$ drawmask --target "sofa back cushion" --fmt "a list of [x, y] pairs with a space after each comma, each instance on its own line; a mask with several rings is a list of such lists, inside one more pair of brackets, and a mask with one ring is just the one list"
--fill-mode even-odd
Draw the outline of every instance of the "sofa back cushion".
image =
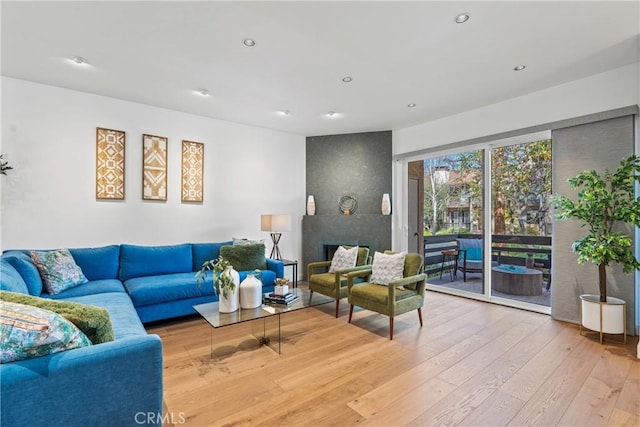
[[30, 295], [40, 296], [43, 291], [43, 284], [41, 276], [28, 251], [16, 250], [10, 250], [3, 254], [2, 258], [7, 260], [21, 276], [26, 284]]
[[262, 270], [266, 269], [266, 265], [265, 248], [264, 244], [252, 244], [250, 245], [239, 245], [223, 246], [220, 250], [220, 255], [229, 261], [235, 270], [240, 271], [245, 271], [258, 269]]
[[191, 272], [193, 265], [191, 244], [185, 244], [165, 246], [143, 246], [123, 244], [120, 248], [120, 263], [119, 278], [123, 281], [137, 277], [150, 276], [167, 274]]
[[28, 288], [26, 283], [16, 269], [4, 258], [0, 258], [0, 289], [21, 294], [29, 294]]
[[193, 263], [192, 270], [197, 272], [201, 268], [204, 262], [210, 260], [218, 258], [220, 253], [220, 247], [228, 245], [232, 245], [232, 241], [226, 241], [228, 242], [214, 243], [192, 243], [192, 251]]
[[114, 279], [118, 279], [120, 245], [109, 245], [109, 246], [90, 248], [73, 248], [69, 249], [76, 263], [81, 269], [87, 279], [91, 281], [97, 280]]

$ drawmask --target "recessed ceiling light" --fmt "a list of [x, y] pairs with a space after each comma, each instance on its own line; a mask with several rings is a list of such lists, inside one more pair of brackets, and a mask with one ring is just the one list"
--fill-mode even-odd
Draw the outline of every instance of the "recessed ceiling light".
[[467, 22], [470, 18], [470, 14], [468, 13], [459, 13], [455, 18], [455, 22], [459, 24], [461, 24]]
[[352, 82], [352, 77], [348, 76], [346, 76], [342, 78], [342, 81], [346, 83]]
[[210, 92], [206, 89], [202, 88], [201, 89], [197, 89], [195, 92], [201, 96], [203, 97], [207, 97], [210, 96]]
[[408, 104], [409, 109], [410, 108], [412, 108], [416, 107], [416, 104], [415, 103], [412, 103]]
[[70, 61], [77, 65], [88, 65], [88, 61], [84, 58], [79, 56], [73, 56], [69, 58]]
[[333, 117], [336, 113], [333, 111], [329, 111], [327, 114], [328, 116]]
[[518, 65], [512, 69], [515, 71], [521, 71], [525, 69], [526, 67], [526, 65]]
[[256, 41], [250, 38], [246, 38], [243, 40], [243, 44], [248, 47], [252, 47], [256, 45]]
[[280, 110], [276, 113], [282, 116], [289, 116], [291, 115], [291, 111], [289, 110]]

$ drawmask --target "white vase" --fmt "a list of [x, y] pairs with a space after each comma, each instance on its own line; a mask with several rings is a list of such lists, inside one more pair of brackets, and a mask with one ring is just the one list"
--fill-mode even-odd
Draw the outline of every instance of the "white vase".
[[382, 199], [381, 207], [381, 211], [383, 215], [390, 215], [391, 211], [391, 206], [390, 197], [388, 193], [384, 193]]
[[261, 306], [262, 302], [262, 282], [256, 278], [253, 274], [248, 274], [247, 276], [240, 285], [240, 307], [243, 309], [252, 309]]
[[580, 295], [581, 303], [581, 326], [596, 332], [611, 334], [624, 334], [626, 339], [626, 330], [625, 326], [626, 318], [626, 303], [624, 300], [612, 297], [607, 297], [607, 302], [600, 302], [600, 297], [597, 295]]
[[219, 313], [229, 313], [237, 311], [239, 307], [239, 286], [240, 282], [239, 277], [239, 273], [231, 267], [221, 274], [226, 274], [231, 275], [234, 285], [235, 283], [235, 288], [232, 292], [229, 289], [227, 299], [220, 291], [219, 298]]
[[308, 197], [307, 204], [307, 214], [310, 215], [315, 215], [316, 211], [316, 207], [314, 197], [313, 195], [309, 195]]

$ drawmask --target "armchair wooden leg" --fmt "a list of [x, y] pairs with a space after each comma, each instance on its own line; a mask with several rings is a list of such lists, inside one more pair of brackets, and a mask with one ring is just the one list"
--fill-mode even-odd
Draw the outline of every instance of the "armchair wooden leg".
[[340, 299], [337, 298], [336, 300], [335, 317], [338, 318], [339, 313], [339, 309]]
[[418, 308], [418, 314], [421, 328], [423, 326], [423, 322], [421, 308]]
[[351, 323], [352, 318], [353, 308], [354, 307], [352, 303], [350, 306], [349, 314], [348, 323]]
[[390, 327], [389, 325], [390, 333], [390, 340], [393, 340], [393, 336], [394, 322], [394, 318], [392, 317], [390, 317]]

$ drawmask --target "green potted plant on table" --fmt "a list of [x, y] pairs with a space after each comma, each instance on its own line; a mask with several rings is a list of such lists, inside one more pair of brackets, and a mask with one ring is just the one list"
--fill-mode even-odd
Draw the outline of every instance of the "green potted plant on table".
[[586, 235], [573, 243], [572, 250], [578, 254], [578, 263], [590, 262], [597, 265], [599, 274], [599, 295], [581, 295], [581, 327], [600, 332], [600, 342], [604, 333], [623, 334], [626, 344], [626, 302], [618, 298], [608, 297], [607, 292], [607, 266], [617, 263], [622, 266], [625, 273], [629, 274], [640, 267], [640, 262], [635, 258], [632, 238], [629, 234], [614, 228], [622, 224], [640, 226], [640, 197], [634, 198], [634, 185], [640, 181], [640, 158], [635, 155], [622, 160], [616, 171], [605, 170], [603, 176], [595, 171], [584, 171], [568, 180], [571, 187], [579, 191], [575, 202], [564, 195], [556, 195], [553, 200], [554, 207], [558, 210], [556, 217], [561, 220], [576, 219], [580, 221], [582, 227], [589, 227]]
[[213, 276], [213, 285], [214, 291], [219, 297], [219, 312], [224, 313], [234, 312], [238, 309], [239, 299], [238, 293], [239, 279], [239, 274], [232, 266], [229, 261], [222, 257], [210, 260], [204, 262], [201, 268], [196, 274], [196, 280], [198, 285], [205, 281], [208, 271], [211, 271]]

